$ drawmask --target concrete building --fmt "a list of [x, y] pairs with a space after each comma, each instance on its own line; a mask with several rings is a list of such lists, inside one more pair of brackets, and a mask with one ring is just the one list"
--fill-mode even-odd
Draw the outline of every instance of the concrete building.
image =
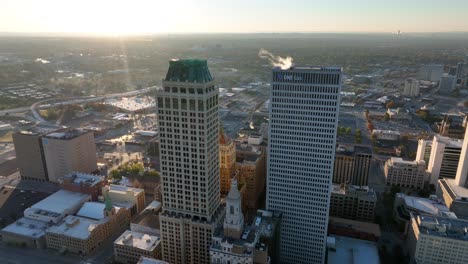
[[464, 264], [468, 258], [468, 238], [466, 234], [468, 227], [468, 221], [456, 219], [421, 215], [414, 213], [410, 213], [410, 228], [407, 239], [408, 247], [412, 263], [441, 263]]
[[456, 73], [455, 75], [457, 79], [462, 79], [465, 75], [465, 67], [466, 67], [465, 63], [459, 62], [458, 64], [457, 62]]
[[56, 224], [60, 221], [66, 216], [76, 214], [84, 203], [90, 201], [91, 199], [90, 195], [72, 192], [64, 190], [60, 190], [28, 208], [24, 212], [24, 216], [28, 218]]
[[331, 235], [343, 236], [346, 237], [377, 242], [381, 236], [380, 226], [377, 224], [367, 222], [348, 219], [336, 217], [330, 217], [328, 228], [328, 234]]
[[13, 142], [15, 147], [16, 157], [17, 162], [19, 171], [22, 179], [27, 180], [48, 181], [48, 176], [43, 147], [41, 138], [43, 134], [37, 132], [27, 131], [22, 131], [13, 134]]
[[157, 259], [161, 259], [161, 241], [159, 237], [127, 230], [120, 236], [114, 241], [114, 255], [115, 259], [118, 263], [127, 264], [137, 264], [141, 257], [147, 257]]
[[339, 144], [336, 150], [334, 165], [333, 183], [341, 184], [342, 183], [349, 183], [354, 185], [367, 186], [372, 157], [372, 152], [371, 148], [367, 146], [355, 145], [347, 145]]
[[419, 96], [419, 81], [414, 78], [409, 78], [405, 80], [403, 95], [409, 97], [414, 97]]
[[401, 222], [409, 222], [410, 218], [410, 212], [415, 213], [427, 215], [439, 216], [444, 217], [457, 218], [455, 214], [449, 210], [449, 209], [436, 195], [432, 195], [428, 198], [425, 198], [410, 196], [403, 193], [398, 193], [395, 195], [394, 206], [394, 215], [397, 220]]
[[379, 264], [380, 262], [377, 244], [375, 242], [340, 236], [333, 235], [327, 238], [327, 264], [353, 264], [366, 263]]
[[62, 221], [67, 215], [75, 214], [80, 210], [81, 206], [91, 199], [89, 195], [60, 190], [28, 208], [24, 212], [24, 217], [23, 217], [6, 227], [1, 232], [3, 241], [8, 244], [21, 245], [34, 248], [45, 248], [46, 244], [45, 233], [47, 228]]
[[112, 202], [118, 206], [127, 208], [129, 210], [132, 217], [139, 214], [140, 212], [144, 210], [146, 202], [145, 201], [145, 193], [143, 189], [136, 188], [119, 185], [111, 184], [103, 187], [102, 192], [103, 196], [108, 195]]
[[166, 77], [162, 82], [162, 89], [157, 91], [157, 104], [158, 122], [160, 134], [160, 148], [161, 170], [163, 193], [163, 211], [160, 215], [163, 260], [173, 264], [182, 263], [209, 263], [210, 259], [209, 250], [214, 229], [223, 216], [224, 209], [220, 205], [220, 179], [218, 94], [218, 90], [208, 68], [206, 60], [171, 60]]
[[435, 135], [433, 139], [431, 153], [429, 161], [427, 168], [430, 174], [430, 184], [436, 185], [439, 178], [455, 178], [457, 167], [459, 162], [462, 145], [462, 141], [445, 137], [439, 135]]
[[330, 196], [333, 173], [333, 160], [335, 155], [336, 139], [342, 78], [342, 69], [337, 67], [293, 67], [284, 70], [279, 68], [273, 69], [272, 83], [270, 97], [271, 102], [270, 117], [269, 149], [267, 167], [267, 189], [266, 206], [268, 210], [281, 212], [283, 216], [281, 232], [280, 263], [325, 263], [326, 236], [330, 203]]
[[463, 142], [458, 165], [455, 179], [439, 179], [438, 184], [436, 191], [437, 196], [442, 199], [449, 209], [456, 214], [459, 218], [463, 218], [468, 219], [468, 190], [467, 186], [468, 170], [468, 128], [465, 132], [465, 138]]
[[406, 187], [418, 189], [424, 189], [424, 184], [428, 179], [429, 175], [426, 171], [426, 165], [424, 160], [416, 161], [406, 161], [400, 158], [391, 157], [385, 164], [384, 171], [387, 185]]
[[400, 133], [399, 131], [385, 130], [381, 130], [375, 129], [372, 131], [372, 135], [375, 135], [378, 140], [379, 140], [398, 141], [400, 138]]
[[106, 182], [102, 176], [77, 172], [71, 172], [58, 180], [59, 185], [61, 189], [70, 191], [75, 192], [87, 194], [91, 196], [92, 201], [97, 201], [102, 194], [102, 188], [105, 186]]
[[74, 129], [61, 132], [53, 132], [42, 137], [42, 142], [48, 174], [49, 181], [56, 182], [61, 178], [70, 172], [77, 171], [87, 173], [91, 173], [97, 170], [97, 160], [95, 143], [93, 133]]
[[161, 260], [145, 257], [140, 257], [140, 259], [138, 263], [136, 264], [168, 264], [170, 263]]
[[267, 211], [259, 210], [252, 225], [245, 224], [241, 206], [241, 196], [237, 186], [237, 181], [233, 179], [230, 191], [226, 199], [226, 214], [223, 225], [219, 225], [214, 232], [212, 245], [210, 249], [210, 253], [211, 263], [215, 263], [219, 264], [226, 263], [256, 263], [260, 264], [277, 263], [277, 244], [279, 241], [280, 215]]
[[130, 212], [125, 208], [114, 207], [108, 198], [105, 203], [91, 202], [84, 204], [76, 216], [70, 215], [64, 218], [64, 220], [57, 225], [54, 225], [46, 229], [46, 239], [47, 247], [64, 252], [67, 251], [81, 255], [89, 255], [95, 253], [111, 235], [122, 231], [128, 226], [130, 219]]
[[455, 89], [456, 85], [456, 77], [452, 75], [444, 74], [441, 78], [439, 82], [439, 92], [444, 93], [450, 93]]
[[418, 146], [416, 155], [415, 160], [424, 160], [426, 164], [426, 169], [427, 169], [429, 162], [431, 154], [432, 146], [432, 141], [428, 140], [420, 139], [418, 141]]
[[153, 201], [140, 214], [133, 219], [130, 225], [130, 230], [132, 231], [146, 234], [160, 237], [160, 224], [159, 215], [161, 211], [162, 207], [161, 208], [161, 203], [157, 201]]
[[419, 79], [427, 81], [436, 82], [440, 80], [442, 76], [444, 70], [443, 69], [443, 65], [434, 64], [430, 64], [428, 65], [423, 65], [420, 70], [419, 75]]
[[377, 196], [373, 190], [366, 186], [342, 185], [333, 185], [332, 187], [330, 209], [330, 216], [339, 217], [355, 220], [372, 222], [374, 219], [375, 209], [377, 201]]
[[236, 150], [236, 157], [237, 167], [239, 171], [237, 178], [243, 185], [242, 192], [242, 206], [245, 213], [249, 216], [256, 213], [259, 208], [259, 203], [261, 199], [265, 194], [266, 170], [266, 155], [264, 149], [256, 142], [249, 141], [247, 142], [241, 142], [237, 141], [235, 144]]
[[223, 129], [220, 129], [219, 139], [221, 144], [219, 145], [220, 151], [220, 185], [221, 195], [224, 196], [229, 192], [231, 180], [237, 173], [236, 158], [236, 149], [233, 141], [225, 134]]

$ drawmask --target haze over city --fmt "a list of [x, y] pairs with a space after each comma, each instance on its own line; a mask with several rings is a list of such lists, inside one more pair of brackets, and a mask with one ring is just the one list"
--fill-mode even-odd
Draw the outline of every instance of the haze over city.
[[43, 1], [25, 0], [3, 0], [0, 12], [0, 32], [47, 33], [80, 33], [113, 35], [119, 34], [166, 33], [250, 33], [291, 32], [372, 32], [387, 33], [400, 31], [405, 32], [467, 32], [468, 22], [465, 18], [468, 2], [461, 0], [442, 1], [438, 0], [415, 0], [411, 1], [397, 0], [392, 1], [376, 0], [359, 0], [353, 1], [341, 0], [323, 1], [295, 0], [286, 2], [275, 0], [271, 1], [261, 0], [217, 1], [213, 0], [191, 1], [178, 0], [164, 1], [138, 0], [134, 1], [114, 0], [90, 1], [92, 0], [74, 1], [47, 0]]
[[468, 38], [467, 1], [409, 0], [355, 0], [229, 1], [69, 0], [0, 0], [0, 264], [207, 264], [381, 264], [468, 264]]

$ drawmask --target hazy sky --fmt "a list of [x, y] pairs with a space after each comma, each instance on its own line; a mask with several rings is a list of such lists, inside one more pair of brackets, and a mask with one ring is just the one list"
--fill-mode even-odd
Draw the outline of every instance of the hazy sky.
[[394, 32], [398, 30], [405, 32], [423, 32], [468, 31], [468, 0], [292, 0], [126, 0], [0, 0], [0, 32], [81, 32], [114, 34], [125, 33], [206, 32]]

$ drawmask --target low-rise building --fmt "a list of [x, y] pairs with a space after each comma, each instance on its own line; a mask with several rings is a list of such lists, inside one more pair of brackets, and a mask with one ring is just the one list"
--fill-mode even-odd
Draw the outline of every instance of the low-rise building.
[[139, 262], [136, 264], [169, 264], [169, 263], [164, 261], [152, 258], [144, 257], [140, 257]]
[[25, 217], [23, 217], [1, 230], [1, 234], [3, 242], [8, 245], [22, 246], [30, 248], [45, 248], [46, 244], [45, 239], [45, 229], [51, 224], [46, 222]]
[[424, 188], [424, 184], [428, 179], [428, 174], [426, 171], [426, 165], [424, 160], [416, 161], [405, 161], [400, 158], [391, 157], [385, 164], [384, 172], [386, 179], [386, 184], [388, 185], [406, 187], [420, 189]]
[[127, 264], [137, 264], [141, 256], [157, 259], [161, 258], [161, 242], [160, 237], [132, 231], [127, 230], [118, 238], [114, 242], [114, 255], [115, 259], [118, 263]]
[[112, 184], [103, 187], [102, 192], [104, 196], [108, 195], [112, 202], [120, 207], [124, 207], [129, 209], [132, 217], [140, 213], [145, 207], [145, 193], [143, 189], [136, 188], [119, 185]]
[[90, 201], [91, 198], [90, 195], [79, 193], [64, 190], [60, 190], [28, 208], [24, 212], [24, 216], [31, 219], [39, 220], [45, 222], [50, 222], [56, 224], [61, 220], [68, 215], [76, 214], [84, 203]]
[[154, 201], [149, 205], [140, 214], [133, 219], [130, 225], [130, 230], [133, 231], [155, 236], [160, 236], [160, 224], [159, 215], [162, 209], [161, 203], [157, 201]]
[[327, 237], [327, 264], [351, 264], [366, 263], [379, 264], [380, 262], [377, 245], [375, 242], [340, 236], [335, 235]]
[[336, 150], [334, 165], [333, 183], [339, 184], [344, 183], [363, 186], [367, 186], [372, 157], [372, 151], [370, 147], [361, 145], [349, 145], [339, 144]]
[[329, 235], [334, 235], [347, 237], [377, 242], [381, 236], [380, 226], [377, 224], [366, 222], [348, 219], [336, 217], [329, 217], [328, 232]]
[[58, 180], [60, 188], [66, 190], [74, 192], [82, 193], [90, 195], [93, 201], [97, 201], [99, 196], [102, 195], [102, 187], [105, 187], [106, 182], [102, 176], [77, 172], [73, 172], [66, 175], [62, 178]]
[[377, 196], [373, 190], [366, 186], [362, 186], [348, 185], [344, 184], [340, 185], [333, 184], [332, 189], [330, 207], [330, 216], [347, 218], [348, 219], [366, 221], [372, 222], [374, 218], [375, 209], [377, 201]]
[[110, 236], [127, 228], [130, 221], [130, 212], [125, 208], [114, 207], [108, 198], [105, 203], [89, 202], [83, 206], [76, 216], [70, 215], [57, 225], [47, 228], [46, 233], [46, 239], [47, 247], [61, 251], [69, 251], [76, 254], [85, 255], [93, 254]]
[[376, 136], [377, 139], [381, 140], [398, 141], [400, 137], [400, 132], [398, 131], [386, 130], [382, 130], [374, 129], [372, 132], [372, 134]]
[[403, 193], [398, 193], [395, 195], [394, 206], [394, 215], [397, 220], [403, 222], [408, 222], [410, 219], [410, 212], [436, 216], [449, 217], [453, 218], [457, 218], [455, 214], [449, 210], [449, 209], [436, 195], [432, 195], [428, 198], [425, 198], [410, 196]]
[[468, 238], [466, 230], [468, 230], [468, 221], [464, 220], [423, 215], [415, 213], [410, 213], [410, 227], [407, 240], [409, 253], [413, 263], [441, 263], [464, 264], [468, 258]]

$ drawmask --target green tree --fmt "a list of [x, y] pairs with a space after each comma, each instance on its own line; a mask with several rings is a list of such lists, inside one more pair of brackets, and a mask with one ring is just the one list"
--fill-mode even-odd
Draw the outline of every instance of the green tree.
[[348, 135], [350, 135], [352, 131], [351, 127], [347, 127], [345, 130], [345, 133]]
[[113, 170], [110, 172], [110, 176], [113, 180], [114, 179], [120, 180], [122, 177], [122, 176], [119, 170]]
[[390, 116], [389, 113], [385, 113], [384, 117], [383, 117], [385, 121], [389, 121], [390, 120]]

